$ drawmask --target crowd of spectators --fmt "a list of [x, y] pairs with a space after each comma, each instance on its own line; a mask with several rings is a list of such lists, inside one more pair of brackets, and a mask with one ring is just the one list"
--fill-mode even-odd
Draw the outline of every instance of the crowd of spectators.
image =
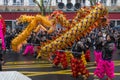
[[[107, 27], [98, 28], [93, 30], [94, 31], [90, 31], [92, 32], [86, 36], [81, 38], [84, 42], [85, 41], [89, 39], [90, 43], [90, 46], [94, 48], [95, 48], [94, 45], [98, 36], [102, 36], [104, 40], [106, 35], [106, 34], [110, 33], [111, 35], [112, 33], [115, 39], [116, 45], [119, 49], [120, 47], [120, 35], [119, 31], [115, 30], [113, 30], [111, 26], [107, 26]], [[32, 44], [39, 46], [44, 42], [46, 42], [48, 40], [52, 40], [53, 37], [55, 37], [61, 33], [62, 29], [63, 28], [58, 28], [58, 29], [53, 32], [54, 33], [48, 34], [47, 31], [40, 31], [37, 33], [32, 32], [30, 36], [28, 37], [31, 37], [32, 40], [31, 41]], [[11, 43], [12, 39], [14, 39], [18, 34], [19, 36], [19, 34], [22, 30], [17, 29], [12, 31], [8, 30], [7, 31], [5, 37], [6, 46], [7, 50], [10, 50], [11, 48]]]

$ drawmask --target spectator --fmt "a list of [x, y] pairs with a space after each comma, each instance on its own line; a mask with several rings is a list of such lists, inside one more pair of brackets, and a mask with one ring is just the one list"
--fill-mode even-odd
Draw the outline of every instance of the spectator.
[[0, 71], [2, 71], [2, 65], [3, 61], [2, 48], [2, 39], [0, 39]]

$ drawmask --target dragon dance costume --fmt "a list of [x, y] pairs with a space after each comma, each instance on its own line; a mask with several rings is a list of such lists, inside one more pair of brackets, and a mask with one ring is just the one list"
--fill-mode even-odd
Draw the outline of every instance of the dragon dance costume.
[[85, 53], [85, 58], [87, 62], [90, 62], [90, 44], [91, 42], [89, 38], [88, 37], [86, 43], [85, 41], [86, 49], [84, 53]]
[[68, 66], [67, 58], [65, 52], [61, 51], [56, 51], [55, 53], [55, 57], [53, 61], [53, 64], [56, 66], [60, 65], [58, 64], [61, 63], [62, 67], [62, 69], [66, 69]]
[[5, 50], [6, 49], [5, 44], [4, 36], [6, 32], [6, 26], [3, 18], [0, 18], [0, 37], [2, 40], [2, 49]]
[[25, 49], [23, 55], [27, 55], [29, 53], [33, 55], [34, 53], [34, 46], [32, 44], [32, 37], [31, 37], [27, 40], [28, 44], [27, 44]]
[[73, 53], [73, 57], [74, 56], [71, 60], [71, 63], [72, 75], [74, 78], [77, 78], [79, 75], [80, 72], [81, 74], [82, 75], [86, 78], [88, 78], [89, 74], [89, 71], [87, 70], [85, 65], [84, 64], [83, 60], [81, 58], [82, 53], [84, 49], [83, 46], [80, 45], [83, 43], [79, 42], [75, 45], [74, 44], [72, 49]]
[[103, 48], [102, 44], [102, 40], [100, 39], [103, 37], [98, 37], [98, 39], [96, 41], [95, 45], [96, 49], [94, 50], [95, 62], [97, 65], [99, 62], [99, 61], [102, 57], [102, 46]]
[[115, 46], [115, 45], [113, 41], [111, 40], [109, 41], [107, 41], [104, 45], [102, 53], [102, 59], [100, 59], [96, 69], [94, 73], [95, 75], [96, 76], [101, 79], [103, 78], [105, 74], [108, 76], [108, 80], [112, 80], [114, 77], [114, 62], [112, 60], [112, 55], [115, 49], [114, 50]]

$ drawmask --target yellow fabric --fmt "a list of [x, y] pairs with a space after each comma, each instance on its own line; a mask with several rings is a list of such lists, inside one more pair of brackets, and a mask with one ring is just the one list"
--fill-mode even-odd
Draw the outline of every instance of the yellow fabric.
[[72, 57], [73, 57], [72, 53], [66, 50], [65, 53], [67, 58], [67, 62], [70, 63]]
[[87, 61], [86, 61], [84, 52], [82, 52], [81, 59], [86, 67], [87, 64]]

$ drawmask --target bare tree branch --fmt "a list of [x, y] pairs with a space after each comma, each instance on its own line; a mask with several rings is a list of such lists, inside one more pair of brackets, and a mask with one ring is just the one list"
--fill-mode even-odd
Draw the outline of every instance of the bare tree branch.
[[42, 11], [42, 7], [37, 0], [33, 0], [33, 2], [37, 4], [40, 9], [40, 11]]

